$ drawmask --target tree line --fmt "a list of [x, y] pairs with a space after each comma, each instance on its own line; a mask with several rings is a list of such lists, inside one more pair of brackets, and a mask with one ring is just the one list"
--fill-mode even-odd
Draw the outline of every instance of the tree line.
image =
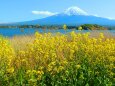
[[60, 29], [64, 28], [69, 29], [76, 29], [77, 30], [79, 29], [82, 30], [80, 29], [85, 30], [107, 30], [107, 29], [111, 30], [115, 29], [115, 26], [102, 26], [95, 24], [85, 24], [78, 26], [74, 26], [63, 24], [65, 25], [41, 25], [38, 24], [34, 25], [5, 25], [7, 26], [1, 25], [0, 28], [36, 28], [49, 29]]

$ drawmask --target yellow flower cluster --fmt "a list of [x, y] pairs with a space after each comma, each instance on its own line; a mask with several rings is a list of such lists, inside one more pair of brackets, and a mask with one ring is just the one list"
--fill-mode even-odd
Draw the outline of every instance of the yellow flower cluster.
[[[4, 64], [8, 66], [7, 69], [8, 74], [3, 73], [4, 78], [2, 76], [3, 81], [0, 80], [0, 85], [2, 81], [3, 82], [6, 82], [8, 86], [10, 81], [13, 80], [12, 83], [15, 85], [32, 85], [36, 86], [41, 85], [39, 86], [48, 85], [58, 85], [56, 86], [62, 85], [60, 86], [67, 85], [82, 86], [87, 85], [91, 86], [96, 85], [103, 86], [107, 85], [110, 86], [114, 85], [115, 77], [115, 39], [113, 38], [106, 38], [103, 33], [100, 33], [100, 36], [97, 38], [90, 37], [90, 33], [76, 33], [73, 31], [70, 33], [65, 34], [57, 33], [55, 34], [51, 33], [47, 33], [41, 34], [37, 32], [35, 34], [35, 39], [33, 43], [27, 44], [27, 46], [25, 50], [17, 51], [15, 53], [8, 43], [7, 40], [1, 39], [0, 40], [0, 67], [4, 67]], [[0, 75], [1, 73], [4, 70], [0, 70]], [[4, 79], [7, 75], [8, 79]]]
[[[12, 71], [9, 71], [9, 70], [11, 70], [11, 69], [7, 69], [9, 68], [12, 67], [12, 61], [13, 61], [15, 55], [13, 48], [9, 45], [8, 41], [2, 37], [0, 37], [0, 69], [2, 71], [8, 70], [10, 73], [13, 72], [13, 70]], [[13, 68], [12, 69], [13, 69]]]

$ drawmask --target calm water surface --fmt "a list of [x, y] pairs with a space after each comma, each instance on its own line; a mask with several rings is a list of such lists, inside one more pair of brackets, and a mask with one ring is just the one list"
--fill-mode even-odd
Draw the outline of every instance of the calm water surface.
[[[15, 29], [11, 28], [13, 29], [6, 28], [2, 28], [4, 29], [0, 28], [0, 35], [1, 35], [5, 36], [10, 37], [18, 35], [29, 35], [33, 34], [37, 31], [41, 33], [45, 33], [50, 32], [55, 33], [56, 32], [65, 33], [73, 31], [72, 29], [70, 29], [66, 30], [66, 31], [62, 29], [54, 30], [45, 29], [45, 30], [38, 28], [40, 29], [36, 28], [38, 29], [32, 28], [27, 28], [23, 29], [17, 28]], [[99, 30], [96, 32], [106, 32], [111, 34], [115, 36], [115, 30]], [[76, 32], [84, 32], [82, 33], [87, 32], [93, 32], [90, 30], [84, 30], [82, 31], [74, 30]]]

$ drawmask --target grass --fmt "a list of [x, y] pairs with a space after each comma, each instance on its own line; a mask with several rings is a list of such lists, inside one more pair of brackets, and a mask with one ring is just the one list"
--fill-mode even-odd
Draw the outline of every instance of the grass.
[[[31, 43], [35, 40], [35, 36], [33, 35], [24, 35], [22, 36], [16, 36], [9, 38], [9, 40], [11, 44], [15, 50], [21, 50], [25, 49], [27, 44]], [[92, 32], [91, 30], [89, 37], [94, 38], [98, 38], [100, 35], [100, 31], [94, 30]], [[106, 31], [107, 32], [103, 32], [106, 39], [107, 38], [113, 38], [114, 40], [115, 36], [113, 36], [110, 32]]]
[[27, 44], [32, 43], [34, 41], [35, 37], [36, 36], [32, 35], [27, 36], [29, 35], [26, 35], [22, 36], [16, 36], [9, 38], [10, 43], [13, 47], [15, 50], [24, 50], [25, 49]]

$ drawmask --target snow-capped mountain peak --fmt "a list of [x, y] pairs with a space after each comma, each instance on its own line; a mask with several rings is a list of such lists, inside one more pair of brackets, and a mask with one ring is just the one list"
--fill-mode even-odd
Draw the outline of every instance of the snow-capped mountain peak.
[[87, 12], [86, 12], [78, 7], [74, 6], [76, 7], [70, 7], [64, 11], [64, 14], [71, 15], [88, 15]]

